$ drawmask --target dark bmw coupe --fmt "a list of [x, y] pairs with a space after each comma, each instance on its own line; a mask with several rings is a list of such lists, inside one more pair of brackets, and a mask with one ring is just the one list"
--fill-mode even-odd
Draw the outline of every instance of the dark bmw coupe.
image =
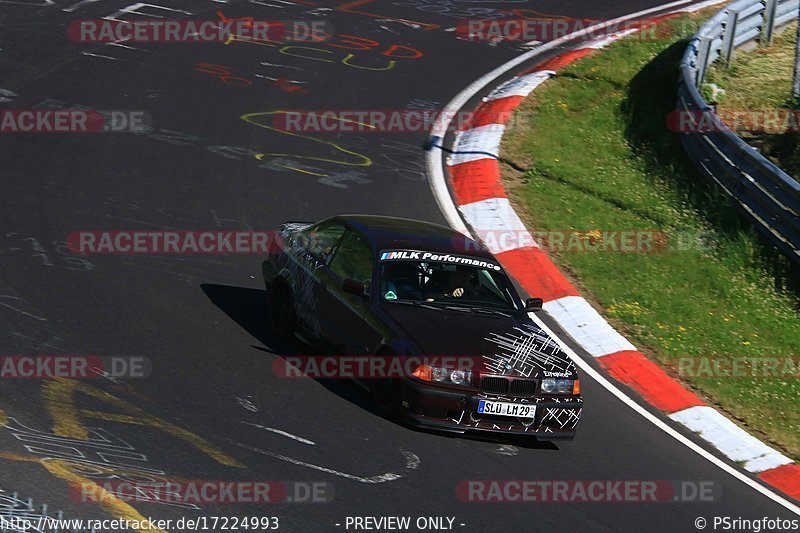
[[[316, 223], [284, 223], [279, 229], [261, 269], [268, 292], [269, 326], [277, 335], [295, 335], [330, 356], [350, 356], [420, 360], [422, 356], [438, 356], [428, 364], [421, 362], [402, 377], [361, 376], [355, 381], [368, 390], [378, 411], [387, 416], [399, 416], [410, 424], [445, 431], [463, 433], [472, 431], [525, 434], [541, 438], [573, 438], [583, 405], [576, 367], [555, 341], [532, 321], [528, 313], [541, 308], [541, 300], [533, 298], [522, 301], [501, 265], [484, 246], [449, 228], [425, 222], [380, 216], [341, 215]], [[463, 361], [468, 364], [436, 365], [435, 361]]]

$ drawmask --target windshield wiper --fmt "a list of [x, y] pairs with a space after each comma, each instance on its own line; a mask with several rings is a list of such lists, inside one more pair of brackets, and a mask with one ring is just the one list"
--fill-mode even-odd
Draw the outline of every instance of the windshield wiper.
[[465, 307], [442, 304], [441, 307], [450, 310], [452, 310], [464, 312], [471, 312], [473, 309], [469, 307]]
[[437, 306], [413, 300], [385, 300], [392, 304], [399, 304], [410, 305], [418, 307], [422, 307], [428, 309], [441, 310], [442, 308], [441, 306]]
[[467, 304], [463, 306], [453, 305], [449, 303], [441, 302], [435, 302], [435, 304], [445, 309], [466, 312], [473, 312], [481, 314], [501, 315], [508, 317], [514, 317], [509, 312], [493, 308], [472, 306]]
[[432, 302], [424, 302], [413, 300], [387, 300], [388, 303], [393, 304], [411, 305], [416, 307], [420, 307], [428, 309], [443, 310], [443, 309], [464, 312], [473, 312], [481, 314], [499, 315], [509, 317], [513, 317], [513, 315], [504, 311], [496, 309], [479, 307], [469, 307], [449, 305], [444, 303]]
[[450, 305], [444, 302], [435, 301], [435, 300], [433, 301], [426, 301], [423, 305], [426, 307], [434, 307], [437, 309], [444, 309], [458, 311], [466, 312], [470, 312], [471, 308], [469, 307]]
[[477, 313], [484, 314], [500, 315], [508, 317], [513, 317], [513, 315], [505, 311], [490, 308], [486, 308], [474, 307], [476, 308], [471, 308], [473, 312]]

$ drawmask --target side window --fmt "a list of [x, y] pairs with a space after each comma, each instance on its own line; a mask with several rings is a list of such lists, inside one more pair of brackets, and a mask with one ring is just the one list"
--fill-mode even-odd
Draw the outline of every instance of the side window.
[[336, 223], [330, 223], [324, 225], [315, 227], [304, 232], [301, 242], [306, 251], [321, 261], [327, 264], [335, 253], [345, 230], [343, 225]]
[[352, 231], [347, 231], [338, 250], [329, 266], [332, 270], [344, 279], [348, 278], [357, 280], [365, 283], [368, 292], [373, 270], [373, 255], [369, 244], [364, 237], [357, 233]]

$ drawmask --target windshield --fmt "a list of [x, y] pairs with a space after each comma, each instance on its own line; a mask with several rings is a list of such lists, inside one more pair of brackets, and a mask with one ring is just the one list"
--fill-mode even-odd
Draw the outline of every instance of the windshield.
[[[518, 309], [509, 280], [495, 264], [480, 260], [466, 258], [462, 261], [474, 264], [454, 264], [462, 258], [446, 254], [446, 261], [432, 260], [383, 259], [381, 263], [380, 280], [380, 299], [385, 302], [402, 301], [421, 302], [451, 306], [485, 308], [512, 311]], [[383, 253], [383, 258], [387, 257], [388, 253]], [[479, 263], [485, 266], [472, 266]], [[425, 252], [428, 255], [439, 256]]]

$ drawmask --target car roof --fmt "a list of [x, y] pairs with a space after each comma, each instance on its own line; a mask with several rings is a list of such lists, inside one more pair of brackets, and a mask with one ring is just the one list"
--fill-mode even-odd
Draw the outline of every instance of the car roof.
[[491, 253], [482, 245], [451, 228], [441, 225], [412, 219], [373, 215], [340, 215], [332, 219], [345, 223], [363, 234], [371, 243], [376, 251], [391, 249], [407, 249], [449, 253], [466, 255], [490, 259], [494, 259]]

